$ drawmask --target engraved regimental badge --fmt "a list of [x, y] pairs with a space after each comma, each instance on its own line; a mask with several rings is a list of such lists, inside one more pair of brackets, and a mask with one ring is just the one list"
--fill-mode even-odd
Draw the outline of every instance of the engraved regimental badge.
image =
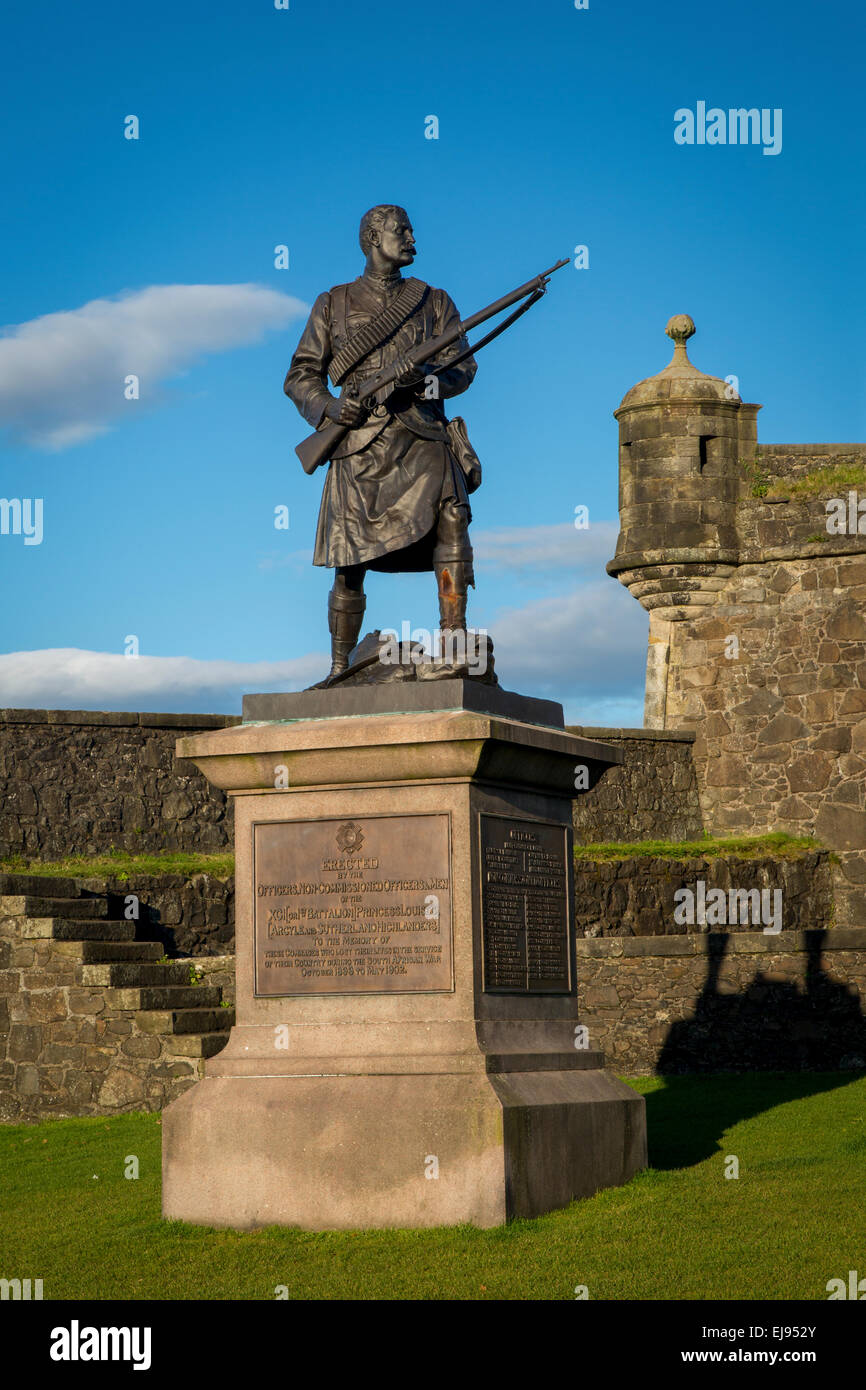
[[349, 854], [359, 851], [363, 845], [364, 837], [361, 827], [349, 820], [341, 825], [336, 836], [337, 845], [342, 852]]

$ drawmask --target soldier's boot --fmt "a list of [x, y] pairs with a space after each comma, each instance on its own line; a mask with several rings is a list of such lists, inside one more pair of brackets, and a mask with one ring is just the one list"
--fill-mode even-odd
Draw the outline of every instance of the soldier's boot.
[[432, 559], [437, 582], [439, 600], [440, 628], [441, 632], [465, 632], [468, 586], [474, 586], [473, 554], [468, 532], [471, 513], [468, 504], [458, 502], [455, 497], [444, 502], [439, 513]]
[[328, 683], [347, 669], [349, 655], [357, 643], [366, 606], [366, 598], [364, 593], [340, 591], [335, 588], [329, 592], [328, 609], [329, 629], [331, 637], [331, 668], [327, 679]]
[[448, 631], [465, 631], [468, 588], [473, 581], [473, 569], [471, 560], [456, 560], [445, 562], [434, 562], [434, 569], [437, 580], [439, 604], [440, 630], [444, 633]]

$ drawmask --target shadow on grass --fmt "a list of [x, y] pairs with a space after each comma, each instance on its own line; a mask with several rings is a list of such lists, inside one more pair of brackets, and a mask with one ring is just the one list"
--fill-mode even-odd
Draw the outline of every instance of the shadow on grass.
[[678, 1169], [695, 1165], [718, 1153], [721, 1136], [733, 1125], [783, 1104], [848, 1085], [865, 1073], [849, 1072], [782, 1074], [767, 1072], [746, 1075], [720, 1074], [708, 1079], [704, 1076], [668, 1076], [663, 1087], [645, 1095], [650, 1167], [661, 1170]]

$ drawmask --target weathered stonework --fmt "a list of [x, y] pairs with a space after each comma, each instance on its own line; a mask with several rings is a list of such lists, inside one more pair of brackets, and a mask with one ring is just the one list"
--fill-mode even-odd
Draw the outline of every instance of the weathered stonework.
[[195, 969], [203, 984], [220, 988], [221, 999], [227, 1006], [234, 1007], [236, 996], [235, 953], [227, 953], [222, 955], [196, 956], [193, 962]]
[[[782, 929], [790, 932], [831, 927], [835, 919], [832, 873], [828, 852], [808, 853], [796, 859], [713, 857], [682, 860], [640, 857], [609, 861], [576, 860], [575, 867], [576, 926], [578, 937], [623, 937], [684, 936], [695, 930], [675, 920], [675, 893], [685, 888], [695, 892], [698, 880], [710, 889], [781, 892]], [[730, 927], [731, 932], [747, 932], [753, 928], [739, 923]]]
[[233, 833], [226, 798], [207, 783], [192, 763], [175, 760], [174, 745], [178, 735], [240, 723], [239, 719], [223, 716], [8, 709], [0, 711], [0, 856], [19, 855], [51, 861], [70, 855], [99, 854], [114, 848], [147, 853], [168, 850], [216, 852], [231, 847]]
[[[845, 925], [866, 922], [866, 682], [866, 619], [861, 608], [866, 586], [851, 582], [866, 566], [864, 562], [834, 562], [828, 558], [742, 566], [712, 612], [674, 626], [667, 700], [668, 720], [695, 728], [694, 754], [706, 824], [716, 833], [778, 831], [819, 836], [840, 858], [839, 923]], [[726, 661], [723, 642], [732, 633], [738, 637], [740, 658]], [[763, 596], [759, 606], [748, 599], [758, 586]]]
[[[838, 855], [838, 925], [864, 925], [866, 917], [866, 535], [828, 535], [825, 503], [838, 493], [836, 486], [805, 502], [784, 496], [783, 481], [837, 465], [866, 464], [866, 444], [758, 445], [755, 406], [743, 403], [730, 386], [693, 368], [685, 353], [685, 340], [695, 329], [685, 315], [668, 326], [677, 346], [671, 366], [630, 390], [616, 414], [620, 424], [620, 532], [616, 557], [607, 567], [650, 612], [645, 721], [650, 728], [694, 731], [694, 757], [703, 823], [712, 834], [784, 832], [817, 836]], [[756, 478], [782, 492], [781, 496], [751, 496]]]

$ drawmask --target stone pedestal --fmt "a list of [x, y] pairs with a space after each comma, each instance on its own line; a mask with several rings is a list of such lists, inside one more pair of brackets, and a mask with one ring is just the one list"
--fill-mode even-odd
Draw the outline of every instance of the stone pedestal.
[[603, 1056], [586, 1046], [577, 1020], [572, 919], [571, 806], [578, 765], [593, 785], [617, 751], [552, 727], [486, 713], [438, 709], [428, 712], [274, 719], [179, 740], [178, 755], [193, 759], [210, 781], [235, 796], [237, 936], [237, 1021], [225, 1050], [206, 1063], [205, 1078], [164, 1111], [163, 1213], [166, 1217], [244, 1229], [275, 1223], [307, 1228], [414, 1227], [469, 1222], [486, 1227], [543, 1212], [629, 1178], [646, 1163], [644, 1100], [603, 1070]]

